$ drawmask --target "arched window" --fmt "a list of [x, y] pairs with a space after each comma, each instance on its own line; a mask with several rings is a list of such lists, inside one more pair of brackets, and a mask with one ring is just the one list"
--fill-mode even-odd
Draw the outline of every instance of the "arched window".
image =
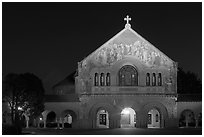
[[110, 86], [110, 73], [107, 73], [106, 78], [106, 86]]
[[152, 78], [152, 86], [156, 86], [156, 75], [157, 74], [153, 73]]
[[150, 86], [150, 74], [148, 72], [146, 75], [146, 86]]
[[131, 65], [128, 65], [124, 66], [120, 69], [119, 74], [119, 85], [122, 86], [137, 86], [138, 84], [138, 73], [136, 69], [132, 66]]
[[162, 77], [160, 72], [158, 75], [158, 86], [162, 86]]
[[105, 83], [104, 77], [105, 79], [104, 74], [105, 73], [101, 73], [100, 80], [100, 86], [104, 86], [104, 81]]
[[98, 78], [98, 73], [95, 73], [94, 81], [94, 85], [97, 86], [99, 85]]

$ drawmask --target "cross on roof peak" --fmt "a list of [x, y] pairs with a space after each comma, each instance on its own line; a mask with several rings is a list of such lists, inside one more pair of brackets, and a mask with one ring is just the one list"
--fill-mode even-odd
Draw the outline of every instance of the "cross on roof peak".
[[128, 22], [125, 24], [129, 24], [129, 21], [131, 21], [131, 17], [130, 19], [128, 14], [125, 19], [124, 17], [125, 22], [126, 21]]
[[125, 28], [130, 28], [131, 26], [129, 23], [130, 20], [131, 22], [131, 17], [130, 19], [128, 14], [125, 19], [124, 17], [125, 22], [126, 20], [127, 22], [125, 26]]

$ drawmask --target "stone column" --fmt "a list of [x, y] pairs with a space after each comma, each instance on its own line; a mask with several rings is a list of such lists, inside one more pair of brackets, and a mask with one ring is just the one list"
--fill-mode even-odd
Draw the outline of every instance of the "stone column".
[[29, 128], [29, 120], [26, 120], [26, 128]]
[[44, 111], [42, 114], [43, 118], [44, 128], [46, 128], [46, 122], [48, 111]]
[[62, 125], [62, 129], [63, 127], [63, 120], [60, 116], [60, 119], [59, 121]]
[[198, 125], [198, 118], [194, 119], [196, 120], [196, 126], [195, 126], [197, 129]]
[[37, 127], [40, 128], [40, 119], [37, 124]]
[[188, 120], [186, 118], [185, 122], [186, 120], [186, 127], [188, 127]]
[[46, 119], [43, 120], [44, 124], [44, 128], [46, 128]]
[[64, 118], [62, 118], [62, 128], [64, 128]]
[[60, 118], [56, 118], [57, 126], [58, 129], [59, 127]]
[[26, 128], [29, 128], [29, 117], [25, 114], [24, 114], [26, 122]]

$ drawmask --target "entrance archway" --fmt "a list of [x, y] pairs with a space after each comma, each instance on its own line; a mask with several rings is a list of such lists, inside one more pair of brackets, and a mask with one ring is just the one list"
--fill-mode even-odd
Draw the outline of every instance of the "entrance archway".
[[53, 111], [52, 111], [48, 113], [47, 116], [46, 123], [46, 127], [50, 128], [57, 127], [56, 117], [56, 113]]
[[122, 67], [119, 72], [119, 86], [137, 86], [138, 84], [138, 74], [137, 70], [132, 66], [130, 65], [126, 65]]
[[179, 127], [195, 127], [196, 125], [195, 118], [194, 114], [192, 110], [184, 110], [181, 114], [179, 121]]
[[[168, 117], [168, 112], [166, 106], [159, 102], [149, 102], [149, 103], [143, 106], [142, 109], [141, 113], [139, 114], [141, 114], [140, 121], [142, 121], [141, 126], [142, 124], [142, 127], [148, 128], [148, 119], [149, 121], [150, 115], [147, 114], [150, 112], [151, 112], [151, 110], [155, 109], [159, 112], [158, 116], [155, 115], [156, 118], [157, 116], [159, 120], [159, 126], [160, 128], [164, 128], [166, 125], [165, 121], [168, 120], [169, 116]], [[147, 117], [149, 116], [149, 118]], [[158, 127], [157, 125], [156, 127]]]
[[70, 114], [66, 114], [68, 115], [65, 115], [64, 120], [64, 128], [72, 128], [72, 116]]
[[154, 108], [155, 109], [151, 109], [148, 113], [148, 123], [147, 127], [150, 128], [160, 128], [161, 126], [161, 116], [158, 110]]
[[55, 112], [52, 111], [48, 113], [47, 116], [47, 121], [45, 121], [49, 123], [50, 122], [55, 122], [56, 120], [56, 116]]
[[121, 113], [121, 119], [120, 124], [121, 122], [121, 128], [125, 128], [136, 127], [136, 115], [135, 111], [131, 108], [124, 108]]
[[102, 128], [109, 128], [109, 115], [108, 111], [107, 111], [104, 109], [99, 109], [97, 113], [97, 118], [96, 123], [97, 127]]
[[73, 126], [73, 122], [75, 122], [77, 118], [77, 116], [75, 112], [71, 110], [66, 110], [64, 111], [63, 111], [61, 116], [62, 120], [60, 124], [60, 125], [63, 124], [62, 127], [67, 128], [72, 128]]

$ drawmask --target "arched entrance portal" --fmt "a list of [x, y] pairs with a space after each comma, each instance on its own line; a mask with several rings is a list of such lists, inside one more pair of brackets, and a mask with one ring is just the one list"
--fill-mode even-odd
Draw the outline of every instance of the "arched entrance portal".
[[121, 128], [127, 128], [128, 126], [128, 128], [132, 127], [136, 127], [136, 115], [135, 111], [131, 108], [124, 108], [121, 113], [121, 119], [120, 124], [121, 122]]
[[137, 86], [138, 84], [138, 75], [137, 71], [133, 66], [129, 65], [126, 65], [122, 67], [119, 72], [119, 85], [122, 86]]
[[46, 127], [50, 128], [57, 127], [56, 117], [56, 113], [52, 111], [50, 111], [47, 115], [46, 123]]
[[148, 123], [147, 127], [150, 128], [160, 128], [161, 126], [161, 117], [159, 111], [156, 109], [151, 109], [148, 113]]
[[97, 127], [102, 128], [109, 128], [109, 116], [108, 112], [104, 109], [99, 109], [97, 113], [97, 118], [96, 123]]
[[52, 111], [48, 113], [47, 116], [47, 122], [46, 120], [47, 123], [51, 122], [55, 122], [56, 120], [56, 116], [55, 112]]
[[196, 124], [194, 115], [193, 111], [189, 110], [184, 110], [181, 114], [179, 121], [179, 127], [195, 127]]
[[62, 117], [62, 122], [61, 120], [62, 124], [61, 122], [62, 126], [62, 127], [67, 128], [72, 128], [73, 126], [73, 122], [75, 122], [77, 117], [75, 112], [71, 110], [67, 110], [63, 111], [61, 115]]
[[66, 114], [68, 115], [65, 115], [64, 120], [64, 128], [71, 128], [72, 126], [72, 116], [70, 114]]

